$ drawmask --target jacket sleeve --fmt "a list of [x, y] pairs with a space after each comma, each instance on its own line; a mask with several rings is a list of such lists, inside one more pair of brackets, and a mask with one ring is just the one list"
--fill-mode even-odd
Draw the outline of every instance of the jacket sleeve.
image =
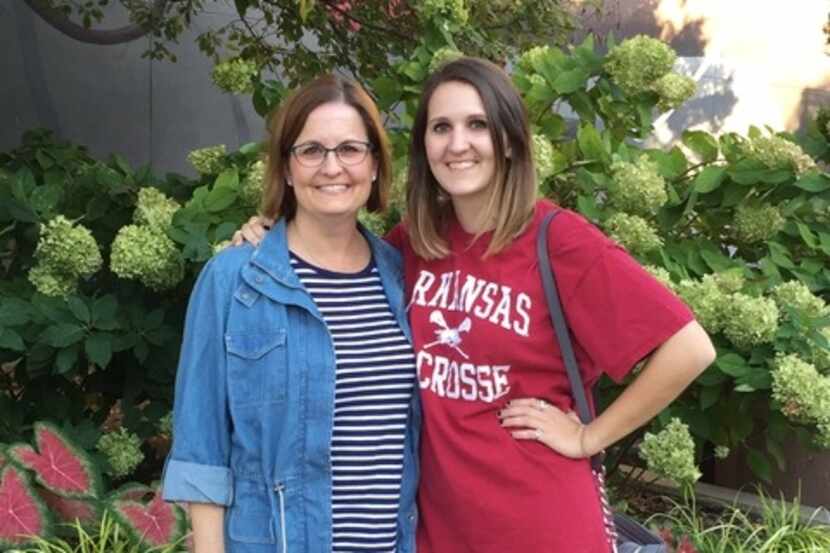
[[173, 418], [173, 444], [165, 464], [163, 479], [163, 496], [165, 500], [229, 505], [233, 496], [233, 480], [230, 468], [230, 423], [227, 398], [226, 363], [224, 335], [228, 310], [233, 291], [229, 279], [223, 279], [215, 258], [203, 268], [189, 300], [176, 379]]

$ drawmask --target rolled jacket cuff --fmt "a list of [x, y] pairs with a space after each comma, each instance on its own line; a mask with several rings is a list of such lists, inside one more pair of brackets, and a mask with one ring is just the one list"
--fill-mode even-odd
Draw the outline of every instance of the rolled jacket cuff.
[[226, 467], [200, 464], [169, 459], [165, 468], [162, 489], [163, 498], [168, 501], [207, 503], [230, 506], [233, 495], [233, 478], [231, 470]]

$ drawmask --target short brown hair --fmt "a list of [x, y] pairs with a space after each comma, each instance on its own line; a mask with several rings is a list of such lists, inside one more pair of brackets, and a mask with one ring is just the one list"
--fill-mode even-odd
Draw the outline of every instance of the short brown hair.
[[526, 109], [520, 96], [505, 72], [493, 63], [479, 58], [464, 57], [444, 65], [429, 77], [425, 83], [411, 134], [407, 199], [407, 226], [413, 249], [418, 255], [426, 259], [444, 258], [449, 252], [448, 244], [441, 234], [452, 211], [452, 204], [430, 170], [426, 153], [425, 140], [428, 118], [428, 105], [433, 94], [440, 85], [449, 82], [465, 83], [476, 89], [482, 101], [496, 158], [496, 173], [486, 210], [489, 218], [495, 219], [495, 230], [484, 256], [496, 253], [509, 245], [526, 227], [531, 220], [536, 198], [536, 179], [532, 156], [531, 138]]
[[389, 141], [381, 123], [380, 115], [374, 102], [362, 87], [352, 80], [333, 74], [328, 74], [319, 77], [299, 89], [283, 102], [279, 109], [269, 120], [268, 158], [262, 206], [262, 214], [273, 219], [284, 217], [289, 221], [295, 216], [297, 205], [293, 189], [286, 184], [287, 167], [291, 148], [302, 131], [308, 117], [313, 110], [326, 103], [342, 103], [355, 108], [360, 115], [366, 129], [369, 141], [373, 147], [373, 154], [378, 164], [377, 178], [373, 183], [366, 209], [372, 212], [382, 211], [386, 208], [391, 178], [391, 157]]

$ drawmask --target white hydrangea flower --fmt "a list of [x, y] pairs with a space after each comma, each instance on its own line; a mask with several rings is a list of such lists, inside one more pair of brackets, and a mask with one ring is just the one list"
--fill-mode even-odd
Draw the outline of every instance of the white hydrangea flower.
[[234, 94], [250, 94], [254, 92], [254, 84], [253, 79], [259, 75], [259, 68], [256, 62], [239, 58], [224, 61], [217, 64], [213, 68], [211, 76], [215, 85], [222, 90]]
[[777, 207], [770, 205], [753, 206], [749, 205], [741, 205], [736, 210], [734, 219], [736, 239], [746, 244], [753, 244], [769, 240], [783, 228], [786, 221]]
[[755, 345], [772, 342], [778, 329], [778, 321], [780, 313], [775, 303], [771, 298], [755, 297], [740, 293], [730, 295], [723, 323], [724, 334], [737, 348], [748, 349]]
[[220, 173], [225, 167], [226, 148], [224, 144], [199, 149], [192, 151], [187, 157], [189, 163], [200, 173], [204, 175], [214, 175]]
[[625, 213], [617, 213], [605, 220], [604, 227], [611, 237], [634, 255], [641, 255], [662, 247], [663, 243], [656, 230], [642, 217]]
[[627, 94], [633, 95], [651, 91], [658, 80], [671, 71], [677, 56], [675, 51], [669, 46], [660, 40], [643, 35], [639, 35], [625, 40], [610, 50], [604, 66], [617, 85]]
[[178, 284], [184, 278], [184, 263], [180, 253], [175, 244], [167, 235], [149, 226], [127, 225], [119, 230], [112, 244], [110, 261], [112, 271], [121, 278], [138, 280], [146, 286], [157, 291], [167, 290]]
[[827, 307], [825, 301], [813, 294], [807, 286], [800, 281], [792, 280], [775, 286], [771, 291], [773, 297], [779, 307], [782, 311], [786, 308], [793, 308], [813, 318], [819, 317], [823, 315], [827, 312]]
[[139, 190], [135, 211], [133, 216], [133, 220], [136, 224], [149, 226], [164, 231], [170, 227], [174, 215], [181, 206], [174, 200], [169, 198], [156, 188], [150, 187], [146, 187]]
[[432, 73], [436, 71], [444, 65], [459, 58], [464, 57], [464, 53], [454, 48], [448, 47], [444, 47], [435, 52], [433, 55], [429, 65], [429, 72]]
[[29, 271], [28, 279], [40, 293], [51, 296], [65, 296], [74, 292], [77, 288], [78, 279], [90, 276], [99, 270], [103, 262], [98, 245], [90, 230], [60, 215], [41, 226], [39, 239], [34, 255], [37, 264]]
[[696, 91], [696, 84], [694, 80], [689, 77], [672, 72], [669, 72], [654, 83], [653, 90], [657, 93], [660, 99], [657, 107], [663, 111], [677, 108], [694, 95]]
[[534, 133], [532, 136], [532, 150], [537, 179], [538, 183], [541, 183], [555, 172], [555, 163], [554, 156], [555, 152], [554, 147], [550, 141], [543, 135]]
[[617, 161], [612, 164], [611, 169], [613, 184], [608, 191], [611, 205], [617, 209], [633, 214], [645, 216], [653, 215], [665, 204], [668, 199], [665, 180], [659, 173], [658, 165], [645, 156], [641, 156], [636, 162]]
[[687, 425], [677, 418], [672, 418], [668, 425], [662, 430], [655, 434], [650, 432], [646, 433], [639, 447], [639, 455], [646, 462], [648, 470], [661, 477], [669, 479], [683, 485], [692, 485], [702, 476], [695, 463], [695, 444]]

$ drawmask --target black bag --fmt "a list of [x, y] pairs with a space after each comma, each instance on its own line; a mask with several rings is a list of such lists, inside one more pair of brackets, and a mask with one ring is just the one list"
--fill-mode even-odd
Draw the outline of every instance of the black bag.
[[[537, 253], [542, 281], [552, 322], [556, 333], [578, 414], [582, 423], [587, 425], [594, 419], [588, 404], [582, 379], [575, 357], [567, 324], [561, 305], [547, 248], [547, 237], [549, 225], [559, 211], [557, 210], [546, 215], [540, 227], [537, 237]], [[623, 514], [613, 513], [613, 521], [618, 553], [668, 553], [668, 547], [662, 539], [641, 524]], [[604, 505], [608, 506], [604, 485], [604, 471], [602, 456], [598, 454], [591, 459], [592, 468], [598, 484]]]

